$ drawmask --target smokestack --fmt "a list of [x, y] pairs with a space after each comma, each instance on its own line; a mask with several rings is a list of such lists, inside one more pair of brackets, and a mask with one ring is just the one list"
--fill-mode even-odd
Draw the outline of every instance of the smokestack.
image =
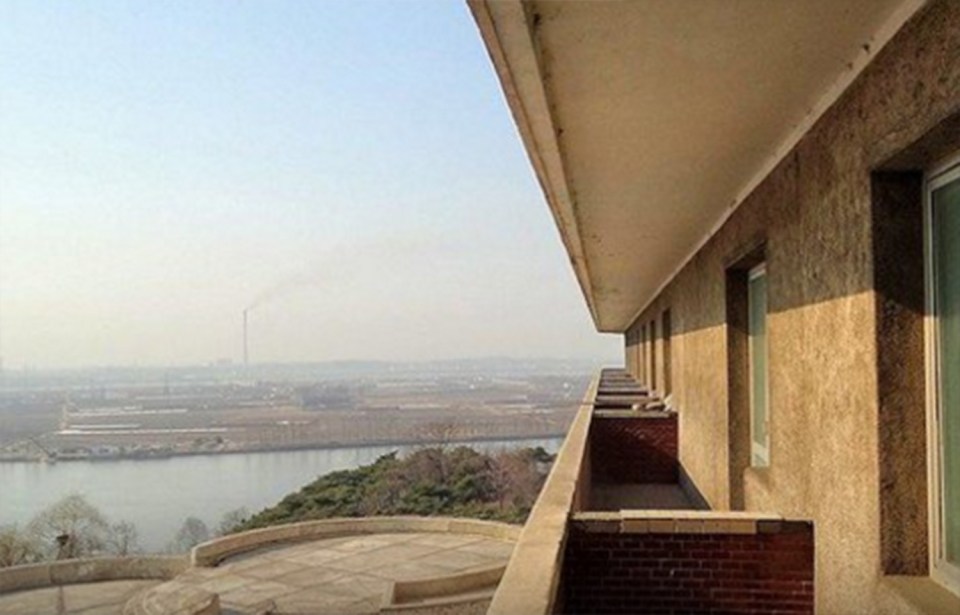
[[247, 367], [249, 362], [248, 345], [248, 309], [243, 309], [243, 362], [245, 367]]

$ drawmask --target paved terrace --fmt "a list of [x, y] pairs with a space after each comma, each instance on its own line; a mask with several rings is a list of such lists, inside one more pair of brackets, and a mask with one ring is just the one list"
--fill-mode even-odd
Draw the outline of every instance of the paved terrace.
[[296, 614], [423, 613], [476, 614], [486, 611], [521, 528], [507, 524], [463, 519], [404, 517], [370, 517], [357, 519], [337, 519], [276, 526], [228, 536], [197, 546], [188, 558], [114, 558], [76, 560], [0, 569], [0, 615], [139, 615]]
[[[392, 533], [335, 538], [262, 550], [228, 559], [213, 568], [194, 567], [170, 582], [150, 590], [153, 595], [178, 594], [197, 588], [218, 594], [223, 613], [344, 614], [379, 614], [386, 594], [396, 582], [422, 581], [476, 570], [505, 566], [514, 545], [510, 542], [470, 535], [421, 533]], [[493, 585], [460, 594], [460, 598], [476, 597], [490, 599]]]

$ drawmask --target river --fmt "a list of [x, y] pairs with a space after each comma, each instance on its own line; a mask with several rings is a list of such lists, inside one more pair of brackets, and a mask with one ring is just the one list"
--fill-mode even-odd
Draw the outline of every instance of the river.
[[[176, 457], [144, 460], [73, 461], [54, 464], [32, 462], [0, 463], [0, 526], [13, 523], [24, 525], [40, 510], [72, 492], [81, 494], [113, 522], [124, 520], [137, 526], [141, 546], [148, 551], [161, 550], [173, 537], [187, 516], [198, 517], [213, 529], [226, 512], [242, 507], [254, 512], [276, 503], [284, 496], [326, 473], [367, 464], [392, 451], [408, 452], [416, 446], [372, 446], [364, 447]], [[562, 438], [540, 440], [491, 441], [469, 444], [475, 449], [488, 452], [511, 448], [540, 446], [552, 453], [557, 452]]]

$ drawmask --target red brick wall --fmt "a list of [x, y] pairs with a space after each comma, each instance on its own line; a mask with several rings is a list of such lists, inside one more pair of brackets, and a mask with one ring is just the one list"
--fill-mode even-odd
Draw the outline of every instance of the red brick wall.
[[612, 483], [677, 483], [679, 479], [678, 472], [678, 440], [676, 414], [670, 414], [663, 417], [595, 417], [591, 425], [591, 463], [594, 481]]
[[772, 533], [742, 534], [671, 534], [587, 533], [572, 521], [564, 558], [559, 601], [565, 613], [661, 614], [712, 613], [738, 614], [759, 613], [810, 614], [814, 613], [814, 558], [812, 525], [804, 523], [784, 523]]

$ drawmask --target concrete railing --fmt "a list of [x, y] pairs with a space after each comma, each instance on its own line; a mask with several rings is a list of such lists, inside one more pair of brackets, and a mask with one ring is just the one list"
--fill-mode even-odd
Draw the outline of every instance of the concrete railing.
[[183, 572], [190, 565], [186, 556], [157, 556], [155, 557], [106, 557], [74, 559], [4, 568], [0, 569], [0, 594], [44, 587], [117, 580], [144, 579], [167, 580]]
[[594, 400], [601, 379], [598, 375], [592, 382], [574, 419], [545, 484], [530, 514], [488, 611], [488, 615], [545, 615], [553, 612], [560, 578], [566, 538], [568, 517], [580, 502], [589, 501], [589, 471], [588, 440]]
[[276, 544], [306, 541], [341, 536], [383, 533], [429, 532], [469, 534], [513, 542], [519, 538], [521, 531], [519, 526], [499, 522], [443, 517], [424, 517], [387, 516], [383, 517], [339, 518], [273, 526], [234, 534], [212, 540], [195, 546], [191, 554], [191, 560], [194, 566], [210, 567], [231, 556]]

